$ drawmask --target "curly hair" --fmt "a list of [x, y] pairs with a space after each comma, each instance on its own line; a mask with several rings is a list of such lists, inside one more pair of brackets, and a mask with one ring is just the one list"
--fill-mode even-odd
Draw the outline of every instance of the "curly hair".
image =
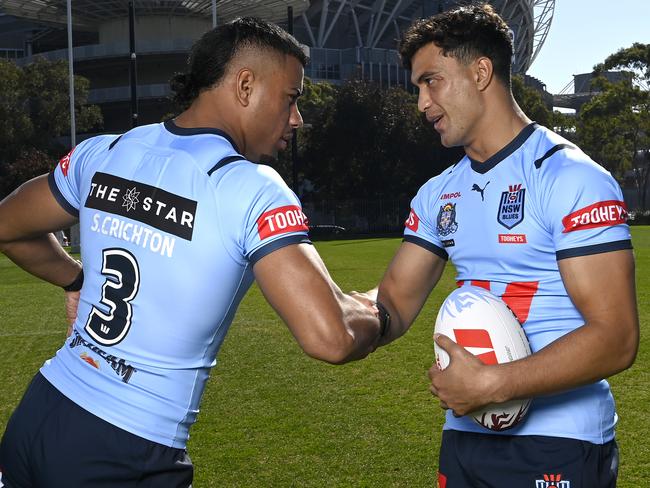
[[419, 49], [432, 42], [442, 50], [443, 55], [453, 57], [466, 65], [481, 56], [488, 57], [492, 62], [496, 76], [508, 87], [511, 83], [511, 66], [513, 51], [513, 43], [508, 26], [489, 4], [481, 3], [472, 3], [423, 19], [417, 20], [404, 34], [398, 46], [403, 66], [410, 70], [412, 66], [412, 58]]
[[253, 17], [243, 17], [215, 28], [205, 33], [193, 46], [189, 55], [187, 72], [175, 74], [170, 81], [174, 102], [183, 107], [190, 105], [202, 90], [209, 88], [217, 84], [223, 77], [228, 64], [240, 49], [248, 47], [267, 49], [296, 58], [304, 66], [308, 63], [308, 58], [295, 38], [276, 25]]

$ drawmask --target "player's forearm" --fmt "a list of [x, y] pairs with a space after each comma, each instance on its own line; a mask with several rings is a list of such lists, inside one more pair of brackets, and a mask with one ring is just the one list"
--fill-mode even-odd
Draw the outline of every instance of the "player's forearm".
[[525, 359], [492, 367], [485, 368], [486, 375], [485, 384], [490, 386], [490, 391], [486, 392], [492, 402], [500, 402], [515, 398], [529, 398], [564, 391], [601, 380], [624, 370], [631, 366], [635, 359], [638, 346], [638, 325], [632, 317], [623, 318], [619, 329], [594, 323], [585, 325], [555, 341], [536, 353]]
[[66, 286], [73, 282], [81, 269], [79, 263], [72, 258], [67, 253], [59, 244], [53, 234], [47, 234], [36, 238], [0, 243], [0, 250], [17, 265], [33, 275], [57, 286]]

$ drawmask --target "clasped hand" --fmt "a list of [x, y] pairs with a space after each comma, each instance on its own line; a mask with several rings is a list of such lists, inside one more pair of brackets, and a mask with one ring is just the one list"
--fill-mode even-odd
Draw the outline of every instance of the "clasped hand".
[[482, 361], [457, 344], [446, 336], [438, 333], [435, 338], [436, 344], [447, 352], [451, 361], [445, 370], [440, 370], [434, 362], [428, 373], [431, 382], [430, 391], [438, 398], [443, 409], [451, 409], [455, 416], [462, 416], [477, 410], [493, 402], [490, 397], [492, 390], [494, 366], [485, 366]]

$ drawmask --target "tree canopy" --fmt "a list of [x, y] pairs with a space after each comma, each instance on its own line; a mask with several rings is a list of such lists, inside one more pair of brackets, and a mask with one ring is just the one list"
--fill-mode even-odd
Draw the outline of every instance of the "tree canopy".
[[595, 76], [606, 70], [622, 70], [629, 73], [630, 77], [616, 83], [610, 83], [603, 77], [597, 78], [593, 83], [599, 92], [595, 97], [583, 106], [578, 118], [577, 131], [578, 141], [582, 148], [597, 161], [621, 179], [630, 174], [638, 193], [638, 207], [645, 208], [648, 179], [650, 171], [650, 94], [647, 88], [650, 81], [650, 44], [634, 43], [632, 46], [619, 50], [594, 67]]
[[[70, 133], [68, 66], [66, 61], [51, 62], [39, 57], [34, 62], [22, 68], [12, 62], [0, 59], [0, 135], [0, 197], [4, 196], [25, 181], [49, 170], [63, 154], [71, 148], [59, 138]], [[75, 76], [75, 108], [76, 128], [80, 133], [99, 126], [103, 120], [98, 106], [87, 106], [89, 82], [85, 77]]]

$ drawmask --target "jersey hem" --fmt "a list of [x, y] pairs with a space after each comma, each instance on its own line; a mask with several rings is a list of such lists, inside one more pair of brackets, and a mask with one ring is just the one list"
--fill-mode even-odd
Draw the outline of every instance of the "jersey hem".
[[181, 449], [185, 449], [189, 435], [183, 441], [182, 437], [170, 438], [157, 435], [149, 435], [131, 428], [110, 415], [102, 415], [104, 412], [96, 408], [96, 405], [91, 405], [76, 397], [72, 397], [54, 379], [49, 377], [48, 373], [41, 367], [38, 372], [55, 388], [63, 395], [83, 409], [102, 420], [109, 423], [115, 427], [134, 435], [152, 442], [168, 447]]
[[531, 431], [524, 433], [514, 433], [507, 430], [498, 433], [496, 432], [491, 432], [486, 429], [480, 430], [466, 430], [444, 426], [443, 425], [443, 430], [460, 432], [500, 436], [519, 436], [523, 437], [536, 436], [552, 437], [559, 438], [570, 439], [589, 442], [593, 444], [602, 445], [615, 439], [615, 433], [613, 432], [608, 436], [604, 435], [599, 437], [593, 436], [581, 436], [566, 432]]

